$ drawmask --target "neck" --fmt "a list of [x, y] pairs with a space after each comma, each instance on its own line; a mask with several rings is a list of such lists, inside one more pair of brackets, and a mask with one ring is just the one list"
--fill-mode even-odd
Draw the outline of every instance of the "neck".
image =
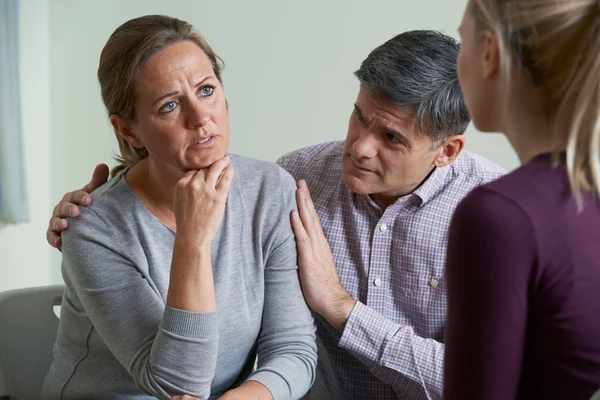
[[552, 152], [565, 150], [565, 145], [558, 142], [555, 138], [554, 132], [556, 128], [553, 118], [541, 113], [524, 113], [516, 117], [510, 117], [511, 121], [503, 132], [506, 136], [520, 159], [521, 164], [525, 164], [537, 155]]
[[173, 202], [175, 187], [177, 183], [184, 174], [180, 171], [160, 163], [150, 158], [146, 158], [135, 165], [127, 174], [126, 179], [134, 192], [147, 209], [166, 225], [175, 231], [175, 219], [173, 211]]
[[144, 169], [144, 180], [149, 193], [161, 207], [165, 207], [172, 211], [173, 207], [173, 201], [175, 189], [177, 182], [184, 176], [183, 172], [172, 167], [161, 163], [149, 158]]
[[501, 117], [503, 122], [501, 129], [511, 144], [523, 165], [536, 156], [545, 153], [566, 150], [566, 144], [557, 133], [559, 128], [556, 123], [555, 114], [549, 106], [544, 95], [536, 88], [526, 78], [516, 75], [522, 81], [513, 87], [514, 92], [508, 103], [505, 115]]

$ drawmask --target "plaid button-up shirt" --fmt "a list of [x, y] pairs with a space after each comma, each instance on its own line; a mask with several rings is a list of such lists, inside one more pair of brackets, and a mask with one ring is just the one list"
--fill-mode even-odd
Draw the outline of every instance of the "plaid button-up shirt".
[[420, 187], [409, 195], [400, 198], [384, 211], [368, 196], [351, 192], [342, 182], [342, 166], [343, 142], [331, 142], [295, 151], [280, 158], [277, 162], [296, 179], [305, 179], [332, 251], [341, 284], [357, 301], [342, 334], [320, 317], [316, 318], [319, 349], [318, 377], [307, 397], [314, 400], [386, 399], [440, 399], [442, 395], [443, 335], [446, 316], [446, 294], [444, 273], [448, 227], [454, 210], [460, 201], [474, 188], [504, 174], [504, 169], [479, 156], [464, 151], [450, 166], [436, 169]]

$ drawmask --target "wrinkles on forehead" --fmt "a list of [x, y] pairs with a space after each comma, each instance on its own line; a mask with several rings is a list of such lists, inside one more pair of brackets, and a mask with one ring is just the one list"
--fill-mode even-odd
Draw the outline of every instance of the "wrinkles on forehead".
[[407, 141], [412, 141], [415, 136], [415, 117], [414, 112], [407, 107], [403, 107], [395, 105], [371, 93], [361, 87], [361, 89], [356, 104], [364, 118], [372, 125], [380, 129], [398, 133], [405, 137]]
[[179, 42], [162, 49], [147, 60], [140, 68], [136, 76], [136, 97], [142, 97], [144, 102], [149, 104], [155, 102], [155, 100], [169, 93], [181, 91], [188, 85], [192, 88], [198, 82], [210, 77], [216, 79], [210, 60], [198, 46], [191, 42]]

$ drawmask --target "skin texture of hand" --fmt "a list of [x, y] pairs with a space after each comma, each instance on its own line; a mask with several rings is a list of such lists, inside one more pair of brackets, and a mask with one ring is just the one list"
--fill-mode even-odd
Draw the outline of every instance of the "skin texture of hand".
[[70, 192], [65, 194], [59, 203], [55, 207], [47, 229], [46, 237], [49, 244], [55, 248], [60, 249], [62, 245], [61, 234], [63, 230], [67, 229], [68, 225], [67, 217], [76, 217], [80, 214], [77, 205], [88, 206], [92, 203], [92, 199], [89, 194], [102, 185], [107, 182], [109, 175], [109, 167], [105, 164], [98, 164], [95, 169], [91, 180], [83, 189]]
[[185, 395], [181, 396], [177, 396], [171, 397], [171, 399], [169, 400], [199, 400], [196, 398], [188, 395]]
[[224, 215], [225, 205], [233, 177], [233, 167], [229, 166], [230, 161], [229, 157], [224, 157], [209, 168], [199, 170], [189, 171], [179, 181], [176, 185], [173, 202], [173, 209], [176, 221], [178, 239], [192, 240], [200, 246], [210, 245], [215, 236]]
[[305, 181], [301, 180], [298, 184], [296, 195], [298, 210], [292, 211], [291, 220], [298, 247], [298, 255], [299, 275], [304, 296], [310, 308], [323, 317], [339, 331], [343, 331], [350, 314], [356, 302], [343, 287], [340, 282], [329, 245], [323, 233], [319, 218], [311, 198]]
[[233, 389], [227, 392], [222, 396], [217, 399], [219, 400], [273, 400], [272, 394], [270, 392], [265, 386], [258, 382], [254, 381], [248, 381], [235, 389]]

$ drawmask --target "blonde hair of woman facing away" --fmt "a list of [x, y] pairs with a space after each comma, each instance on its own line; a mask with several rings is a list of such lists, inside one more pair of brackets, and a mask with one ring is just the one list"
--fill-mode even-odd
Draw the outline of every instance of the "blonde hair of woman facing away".
[[53, 362], [44, 383], [42, 398], [79, 399], [83, 398], [166, 399], [186, 394], [201, 399], [298, 399], [306, 393], [314, 381], [316, 354], [314, 321], [302, 295], [297, 274], [297, 253], [289, 216], [295, 205], [295, 182], [289, 174], [275, 164], [226, 154], [229, 138], [227, 107], [221, 76], [222, 63], [205, 39], [186, 22], [166, 16], [145, 16], [125, 22], [110, 37], [101, 54], [98, 75], [102, 97], [119, 144], [121, 164], [113, 170], [113, 178], [93, 193], [94, 205], [81, 209], [79, 218], [71, 220], [69, 233], [63, 236], [63, 276], [66, 284]]
[[459, 30], [462, 40], [458, 63], [459, 80], [474, 124], [481, 132], [503, 132], [517, 153], [523, 165], [500, 179], [476, 189], [464, 199], [454, 214], [450, 230], [447, 263], [448, 317], [446, 339], [444, 399], [589, 399], [600, 386], [600, 210], [598, 202], [600, 191], [600, 0], [470, 0]]
[[[573, 194], [579, 199], [581, 191], [593, 189], [596, 193], [600, 193], [600, 0], [571, 0], [567, 1], [545, 0], [472, 0], [470, 7], [475, 26], [475, 33], [481, 40], [491, 40], [492, 36], [503, 40], [495, 40], [498, 60], [502, 65], [497, 66], [501, 81], [498, 93], [500, 102], [491, 116], [531, 114], [544, 114], [548, 129], [538, 129], [541, 133], [533, 139], [540, 142], [539, 149], [535, 146], [530, 146], [527, 139], [507, 136], [519, 154], [523, 153], [522, 162], [539, 150], [558, 151], [566, 150], [566, 163]], [[480, 122], [481, 129], [486, 130], [493, 118], [472, 115]], [[534, 92], [518, 102], [513, 101], [525, 92]], [[504, 121], [509, 129], [512, 121]], [[481, 109], [482, 114], [490, 110]]]

